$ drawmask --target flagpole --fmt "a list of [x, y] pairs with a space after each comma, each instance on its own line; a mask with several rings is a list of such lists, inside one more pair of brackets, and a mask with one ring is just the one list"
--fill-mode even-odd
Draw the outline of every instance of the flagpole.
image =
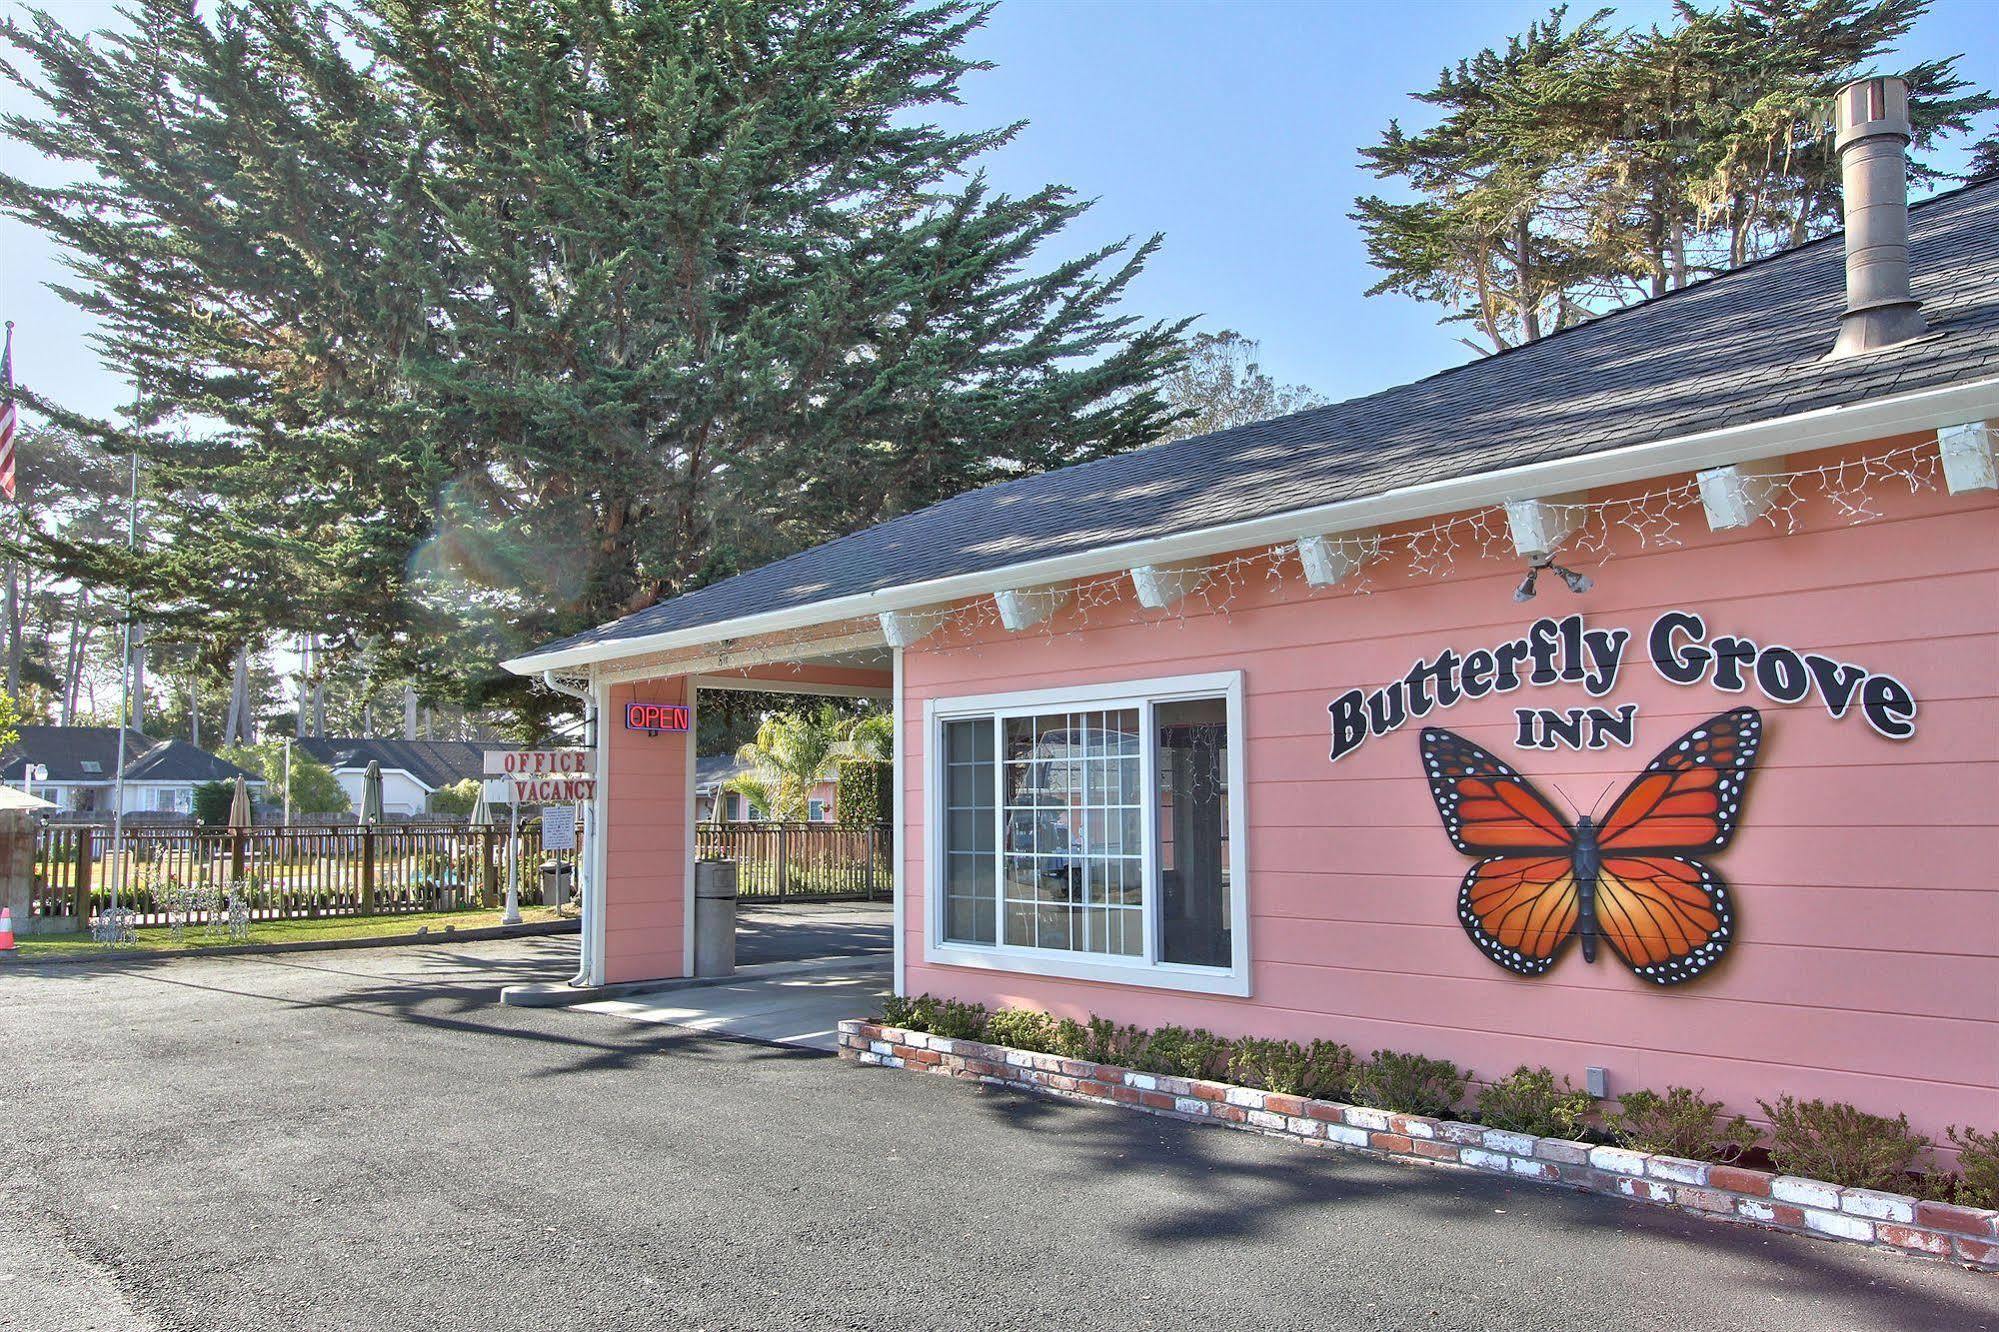
[[[20, 621], [18, 555], [10, 551], [7, 564], [6, 601], [7, 633], [5, 669], [5, 684], [8, 694], [18, 700], [21, 626]], [[11, 347], [15, 323], [9, 319], [5, 324], [5, 350], [0, 352], [0, 371], [4, 378], [4, 385], [0, 385], [0, 410], [11, 410], [15, 413], [14, 424], [6, 428], [9, 435], [18, 434], [18, 408], [13, 408], [13, 381]], [[11, 519], [12, 536], [18, 544], [24, 525], [23, 507], [16, 498]]]
[[[131, 704], [131, 656], [134, 597], [128, 580], [122, 628], [121, 689], [117, 735], [112, 854], [114, 870], [111, 883], [110, 910], [117, 911], [126, 868], [124, 855], [123, 824], [127, 754], [126, 736]], [[130, 456], [130, 485], [128, 505], [127, 553], [136, 550], [138, 475], [138, 454], [135, 444]]]

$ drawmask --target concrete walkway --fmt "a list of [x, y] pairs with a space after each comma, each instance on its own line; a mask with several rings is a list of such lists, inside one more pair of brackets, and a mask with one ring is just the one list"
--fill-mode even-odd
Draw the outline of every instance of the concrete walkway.
[[892, 906], [887, 902], [795, 903], [764, 905], [744, 901], [738, 914], [737, 963], [741, 966], [835, 956], [886, 955], [892, 951]]
[[882, 997], [890, 992], [892, 981], [888, 960], [855, 959], [855, 965], [834, 972], [755, 979], [604, 1000], [572, 1006], [571, 1011], [603, 1014], [640, 1022], [668, 1024], [693, 1030], [829, 1051], [837, 1050], [837, 1025], [841, 1019], [878, 1012]]

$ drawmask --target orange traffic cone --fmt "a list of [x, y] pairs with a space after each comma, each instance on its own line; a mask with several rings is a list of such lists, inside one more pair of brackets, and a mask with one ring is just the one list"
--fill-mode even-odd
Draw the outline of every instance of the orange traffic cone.
[[0, 953], [11, 952], [16, 948], [11, 919], [11, 912], [9, 908], [0, 907]]

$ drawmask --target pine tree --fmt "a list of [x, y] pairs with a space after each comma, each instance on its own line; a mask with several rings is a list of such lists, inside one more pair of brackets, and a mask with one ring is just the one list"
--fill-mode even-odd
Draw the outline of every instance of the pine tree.
[[[1379, 177], [1403, 181], [1419, 195], [1406, 203], [1362, 197], [1355, 212], [1382, 278], [1369, 292], [1399, 291], [1446, 307], [1444, 322], [1470, 322], [1485, 339], [1479, 350], [1500, 350], [1645, 295], [1656, 295], [1826, 233], [1840, 224], [1839, 173], [1828, 130], [1830, 96], [1906, 36], [1927, 9], [1927, 0], [1741, 0], [1710, 9], [1682, 0], [1670, 25], [1640, 32], [1610, 30], [1606, 10], [1566, 32], [1560, 7], [1501, 52], [1481, 51], [1417, 97], [1447, 110], [1440, 125], [1412, 136], [1393, 123], [1362, 159]], [[1940, 178], [1919, 155], [1999, 102], [1958, 76], [1954, 59], [1908, 67], [1916, 132], [1912, 176], [1920, 183]]]
[[1532, 340], [1567, 324], [1579, 312], [1563, 301], [1567, 292], [1594, 274], [1591, 250], [1573, 226], [1561, 226], [1568, 162], [1575, 150], [1574, 105], [1560, 93], [1570, 71], [1600, 59], [1609, 42], [1608, 11], [1600, 11], [1573, 29], [1564, 28], [1566, 7], [1558, 7], [1500, 50], [1486, 49], [1441, 72], [1435, 86], [1413, 96], [1445, 113], [1437, 126], [1411, 135], [1393, 120], [1376, 146], [1362, 149], [1362, 163], [1378, 177], [1402, 179], [1422, 197], [1397, 203], [1372, 195], [1359, 198], [1351, 217], [1360, 224], [1371, 261], [1386, 274], [1367, 294], [1395, 291], [1451, 307], [1444, 322], [1470, 322], [1493, 350]]
[[72, 428], [147, 454], [152, 485], [175, 499], [150, 556], [129, 568], [100, 546], [63, 552], [75, 568], [139, 582], [150, 618], [324, 634], [335, 652], [368, 640], [386, 679], [414, 671], [477, 693], [498, 656], [994, 479], [1104, 455], [1149, 440], [1167, 415], [1152, 384], [1177, 360], [1179, 326], [1137, 321], [1118, 306], [1158, 239], [1037, 263], [1086, 204], [1058, 185], [1015, 198], [990, 189], [975, 164], [1019, 129], [947, 134], [921, 118], [976, 68], [958, 49], [988, 11], [956, 0], [482, 0], [218, 3], [139, 0], [131, 34], [83, 39], [43, 14], [3, 32], [34, 64], [46, 117], [0, 125], [35, 151], [76, 165], [89, 183], [51, 190], [0, 177], [0, 206], [61, 240], [80, 279], [68, 297], [106, 321], [100, 350], [137, 385], [131, 430], [36, 401]]

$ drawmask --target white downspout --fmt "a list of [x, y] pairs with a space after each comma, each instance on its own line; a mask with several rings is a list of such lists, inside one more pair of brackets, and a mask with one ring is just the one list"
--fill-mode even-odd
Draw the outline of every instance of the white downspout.
[[905, 794], [906, 778], [905, 737], [904, 648], [892, 648], [892, 687], [891, 706], [894, 723], [892, 742], [891, 839], [893, 860], [891, 865], [893, 993], [899, 996], [906, 995], [905, 920], [905, 882], [904, 865], [907, 858], [909, 827]]
[[[601, 913], [601, 888], [594, 855], [598, 821], [595, 798], [584, 805], [582, 830], [576, 862], [580, 877], [579, 970], [569, 984], [579, 987], [595, 987], [598, 968], [597, 928]], [[593, 686], [574, 688], [557, 681], [553, 669], [542, 672], [542, 680], [548, 689], [583, 702], [584, 746], [592, 752], [592, 777], [601, 782], [602, 756], [598, 749], [596, 692]]]

